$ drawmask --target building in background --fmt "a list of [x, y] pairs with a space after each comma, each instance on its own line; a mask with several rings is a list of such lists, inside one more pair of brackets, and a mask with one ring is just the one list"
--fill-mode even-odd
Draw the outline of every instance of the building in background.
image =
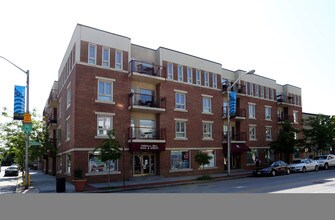
[[[161, 47], [155, 50], [131, 43], [130, 38], [79, 24], [76, 27], [59, 69], [56, 107], [48, 104], [45, 111], [58, 109], [53, 114], [57, 123], [50, 131], [50, 135], [56, 138], [57, 155], [56, 162], [56, 170], [58, 174], [68, 176], [69, 181], [73, 178], [75, 168], [82, 168], [89, 182], [107, 182], [108, 171], [105, 163], [101, 162], [94, 151], [106, 138], [108, 130], [115, 129], [115, 138], [121, 145], [123, 154], [119, 160], [112, 162], [112, 181], [147, 175], [178, 176], [224, 172], [227, 153], [227, 144], [226, 95], [222, 90], [222, 82], [227, 83], [235, 81], [243, 71], [234, 71], [223, 69], [221, 64], [191, 55]], [[275, 80], [256, 75], [245, 75], [234, 89], [237, 93], [236, 114], [231, 120], [232, 138], [232, 158], [231, 163], [233, 169], [253, 169], [255, 157], [271, 160], [276, 157], [269, 148], [270, 142], [275, 139], [282, 120], [289, 120], [298, 128], [301, 117], [301, 89], [290, 85], [278, 85]], [[203, 171], [195, 161], [194, 157], [198, 151], [204, 151], [213, 157]]]

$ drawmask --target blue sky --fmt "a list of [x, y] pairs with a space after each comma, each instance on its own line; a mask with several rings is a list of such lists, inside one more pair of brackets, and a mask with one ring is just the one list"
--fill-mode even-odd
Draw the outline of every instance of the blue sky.
[[[331, 98], [335, 93], [335, 86], [332, 85], [335, 80], [335, 62], [333, 54], [335, 50], [335, 13], [335, 1], [327, 0], [249, 0], [219, 1], [209, 0], [205, 1], [157, 0], [128, 1], [102, 0], [88, 1], [84, 0], [60, 1], [45, 1], [39, 0], [31, 1], [18, 0], [2, 2], [0, 10], [0, 55], [7, 58], [23, 69], [30, 71], [30, 110], [36, 108], [41, 114], [44, 107], [54, 80], [57, 80], [58, 70], [75, 27], [79, 23], [129, 37], [132, 43], [155, 49], [161, 46], [221, 63], [224, 68], [234, 70], [240, 69], [247, 70], [256, 69], [255, 74], [274, 79], [280, 84], [290, 84], [300, 87], [302, 91], [303, 112], [335, 115], [335, 105]], [[26, 75], [4, 60], [0, 58], [0, 108], [7, 107], [12, 111], [14, 104], [14, 85], [26, 85]]]

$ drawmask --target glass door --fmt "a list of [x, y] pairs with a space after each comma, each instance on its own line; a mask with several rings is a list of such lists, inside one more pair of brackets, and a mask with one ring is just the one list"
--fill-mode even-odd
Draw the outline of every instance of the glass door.
[[143, 154], [137, 154], [133, 156], [133, 159], [134, 163], [133, 168], [134, 176], [138, 176], [155, 175], [156, 173], [155, 169], [156, 171], [155, 155], [151, 153], [147, 153]]

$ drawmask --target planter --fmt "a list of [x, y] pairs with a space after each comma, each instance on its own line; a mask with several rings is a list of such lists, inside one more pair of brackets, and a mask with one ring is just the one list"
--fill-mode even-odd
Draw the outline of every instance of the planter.
[[75, 190], [78, 192], [83, 192], [85, 190], [87, 181], [86, 179], [78, 179], [80, 180], [76, 179], [78, 180], [73, 180], [73, 183], [75, 187]]

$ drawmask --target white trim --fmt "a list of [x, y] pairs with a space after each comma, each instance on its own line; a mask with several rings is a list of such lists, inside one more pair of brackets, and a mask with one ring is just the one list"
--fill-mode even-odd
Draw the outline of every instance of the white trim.
[[174, 89], [174, 92], [183, 93], [187, 94], [189, 92], [186, 91]]
[[109, 104], [115, 104], [115, 102], [113, 101], [105, 101], [97, 100], [96, 98], [95, 103]]
[[193, 169], [191, 168], [186, 168], [184, 169], [179, 169], [171, 170], [170, 168], [169, 172], [171, 173], [182, 172], [186, 172], [193, 171]]
[[99, 80], [108, 81], [115, 82], [116, 80], [117, 79], [111, 78], [102, 77], [98, 76], [95, 76], [95, 78]]
[[210, 121], [202, 120], [202, 123], [209, 123], [213, 124], [214, 122], [215, 121]]
[[183, 112], [188, 112], [188, 110], [184, 109], [176, 109], [175, 107], [174, 111]]
[[180, 121], [187, 122], [188, 120], [188, 119], [174, 118], [175, 121]]
[[174, 140], [178, 140], [187, 141], [189, 139], [186, 137], [175, 137]]
[[111, 116], [115, 116], [115, 113], [101, 112], [95, 112], [96, 115], [104, 115]]
[[202, 97], [206, 97], [213, 98], [213, 96], [211, 95], [201, 94]]

